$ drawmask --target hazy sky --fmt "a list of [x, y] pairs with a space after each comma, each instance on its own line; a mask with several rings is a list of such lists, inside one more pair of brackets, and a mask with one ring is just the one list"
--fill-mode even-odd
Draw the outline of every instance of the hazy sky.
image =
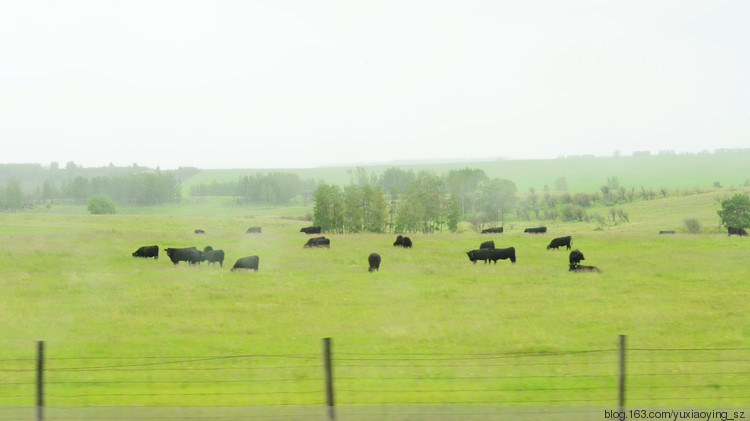
[[0, 1], [0, 162], [75, 163], [92, 166], [137, 164], [165, 169], [186, 166], [225, 168], [307, 167], [406, 160], [485, 158], [546, 158], [582, 154], [611, 155], [618, 149], [625, 155], [635, 150], [697, 151], [750, 146], [750, 1], [672, 0], [357, 1], [157, 1], [43, 1]]

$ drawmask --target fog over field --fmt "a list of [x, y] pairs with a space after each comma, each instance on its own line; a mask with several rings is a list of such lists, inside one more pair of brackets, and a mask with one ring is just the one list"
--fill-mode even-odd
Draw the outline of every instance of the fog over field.
[[260, 2], [134, 1], [121, 3], [75, 0], [66, 2], [32, 1], [0, 3], [0, 54], [0, 137], [6, 146], [0, 161], [7, 163], [75, 162], [86, 167], [138, 165], [166, 169], [188, 166], [203, 168], [300, 168], [422, 160], [526, 159], [588, 154], [603, 156], [647, 150], [685, 152], [746, 147], [750, 133], [747, 73], [750, 69], [750, 36], [745, 26], [750, 4], [739, 0], [705, 2], [665, 1], [600, 2], [583, 0], [485, 1], [438, 1], [429, 3], [320, 1], [312, 2]]

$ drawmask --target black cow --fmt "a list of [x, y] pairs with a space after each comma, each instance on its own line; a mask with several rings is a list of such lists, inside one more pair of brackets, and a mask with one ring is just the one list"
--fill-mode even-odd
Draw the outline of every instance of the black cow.
[[403, 242], [403, 247], [406, 248], [411, 248], [412, 246], [412, 240], [408, 237], [404, 237]]
[[321, 232], [321, 227], [319, 226], [309, 226], [307, 227], [301, 228], [300, 231], [301, 232], [308, 234], [320, 234]]
[[570, 265], [577, 265], [580, 261], [585, 260], [582, 252], [580, 252], [577, 248], [570, 253], [569, 257], [569, 261]]
[[220, 249], [215, 250], [210, 250], [203, 253], [202, 260], [208, 261], [209, 265], [216, 262], [220, 262], [220, 266], [223, 266], [223, 262], [225, 255], [224, 251]]
[[490, 253], [491, 249], [477, 249], [466, 252], [469, 258], [472, 263], [476, 264], [477, 261], [481, 260], [487, 263], [490, 257]]
[[246, 234], [253, 233], [261, 233], [262, 231], [261, 227], [257, 226], [255, 227], [251, 227], [247, 229]]
[[201, 229], [195, 229], [194, 233], [197, 234], [205, 234], [205, 231]]
[[515, 251], [514, 247], [510, 247], [506, 248], [496, 248], [490, 250], [490, 255], [489, 259], [496, 263], [498, 259], [502, 260], [509, 259], [512, 263], [516, 263], [516, 258]]
[[473, 250], [467, 252], [469, 259], [474, 263], [479, 260], [483, 260], [486, 264], [491, 259], [495, 264], [500, 258], [501, 260], [510, 259], [512, 263], [516, 263], [515, 247], [510, 247], [508, 248], [481, 249]]
[[564, 236], [566, 237], [561, 237], [553, 239], [547, 247], [547, 250], [552, 249], [557, 249], [560, 247], [566, 246], [569, 251], [571, 248], [571, 236]]
[[675, 231], [673, 230], [663, 230], [659, 231], [659, 234], [675, 234]]
[[494, 241], [490, 240], [488, 241], [482, 242], [480, 246], [480, 249], [494, 249], [495, 247]]
[[598, 268], [594, 266], [580, 265], [571, 263], [569, 266], [569, 271], [579, 272], [583, 272], [587, 271], [592, 272], [600, 272], [602, 271]]
[[546, 233], [547, 229], [547, 227], [542, 226], [544, 227], [527, 228], [523, 231], [526, 233], [535, 233], [533, 234], [542, 233]]
[[205, 248], [204, 246], [203, 252], [205, 253], [213, 250], [213, 247], [209, 245], [208, 244]]
[[490, 227], [492, 228], [483, 229], [481, 232], [482, 234], [491, 233], [503, 233], [503, 227]]
[[392, 244], [395, 246], [403, 246], [404, 237], [402, 235], [398, 235], [395, 242]]
[[381, 257], [379, 254], [375, 253], [371, 253], [368, 258], [369, 268], [369, 272], [371, 272], [375, 270], [379, 271], [379, 267], [381, 262]]
[[199, 263], [202, 259], [202, 252], [195, 247], [190, 247], [188, 248], [166, 248], [165, 250], [171, 261], [176, 265], [181, 261], [186, 261], [191, 264], [195, 264]]
[[236, 261], [231, 271], [238, 269], [251, 269], [257, 272], [259, 264], [259, 258], [256, 254], [252, 256], [242, 257]]
[[152, 257], [158, 259], [159, 250], [157, 244], [152, 246], [144, 246], [139, 248], [136, 252], [132, 253], [132, 257], [142, 257], [147, 258]]
[[328, 239], [324, 237], [313, 237], [312, 239], [311, 237], [303, 247], [303, 248], [316, 247], [325, 247], [329, 248], [330, 246], [330, 239]]
[[728, 235], [733, 235], [748, 236], [748, 234], [743, 227], [735, 227], [729, 226], [728, 229]]

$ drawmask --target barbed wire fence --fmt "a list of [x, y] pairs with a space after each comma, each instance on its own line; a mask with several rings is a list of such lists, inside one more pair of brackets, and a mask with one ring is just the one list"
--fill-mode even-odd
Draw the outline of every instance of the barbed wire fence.
[[[193, 408], [190, 418], [207, 419], [215, 416], [215, 407], [226, 408], [225, 415], [243, 408], [259, 408], [255, 416], [274, 419], [267, 408], [274, 407], [279, 419], [312, 419], [331, 420], [347, 408], [378, 407], [482, 407], [485, 413], [502, 413], [504, 407], [566, 407], [680, 406], [684, 405], [727, 406], [747, 405], [750, 394], [750, 348], [626, 349], [623, 336], [620, 347], [593, 350], [527, 353], [385, 353], [332, 352], [330, 339], [324, 338], [322, 352], [291, 354], [251, 354], [204, 356], [105, 356], [101, 357], [57, 356], [45, 350], [40, 341], [35, 357], [0, 359], [0, 420], [108, 418], [113, 414], [100, 414], [104, 407], [129, 407]], [[97, 416], [65, 415], [74, 408], [98, 408]], [[253, 418], [246, 410], [238, 419]], [[132, 419], [149, 419], [133, 415]], [[164, 414], [152, 418], [165, 419]]]

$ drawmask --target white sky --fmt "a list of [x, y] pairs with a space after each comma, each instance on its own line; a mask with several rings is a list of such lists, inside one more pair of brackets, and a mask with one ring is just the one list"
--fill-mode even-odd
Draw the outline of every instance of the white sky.
[[0, 3], [0, 163], [72, 161], [85, 166], [122, 165], [215, 168], [295, 168], [402, 160], [489, 158], [546, 158], [583, 154], [608, 155], [619, 149], [624, 156], [635, 150], [696, 151], [750, 146], [750, 1], [669, 0], [359, 1], [193, 1], [19, 0]]

